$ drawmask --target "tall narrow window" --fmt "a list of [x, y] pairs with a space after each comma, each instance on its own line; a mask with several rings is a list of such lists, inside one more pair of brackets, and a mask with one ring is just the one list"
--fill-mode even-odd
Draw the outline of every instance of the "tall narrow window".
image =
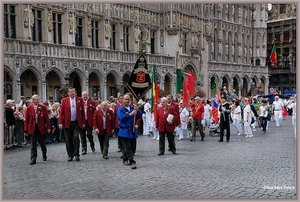
[[91, 23], [92, 23], [91, 27], [92, 25], [92, 47], [95, 48], [99, 48], [99, 22], [94, 20], [93, 19]]
[[282, 14], [286, 13], [286, 4], [280, 4], [280, 14]]
[[112, 31], [112, 35], [110, 41], [110, 46], [111, 50], [116, 50], [116, 24], [112, 24], [111, 27]]
[[78, 46], [82, 46], [83, 44], [83, 35], [82, 37], [83, 31], [83, 18], [77, 18], [77, 25], [75, 37], [75, 45]]
[[15, 11], [15, 7], [14, 5], [4, 4], [4, 37], [7, 38], [16, 38], [16, 21], [15, 23], [16, 16]]
[[155, 31], [152, 31], [151, 34], [151, 40], [150, 38], [151, 44], [150, 43], [151, 46], [151, 54], [155, 54]]
[[52, 14], [53, 20], [53, 43], [56, 44], [62, 44], [62, 23], [61, 14], [54, 13]]
[[183, 53], [187, 53], [187, 33], [183, 33], [183, 51], [182, 49]]
[[124, 51], [129, 51], [129, 27], [125, 26], [123, 28], [123, 41]]
[[34, 17], [34, 22], [32, 26], [32, 40], [35, 41], [42, 42], [42, 20], [43, 22], [42, 15], [42, 11], [40, 10], [32, 9], [32, 10]]

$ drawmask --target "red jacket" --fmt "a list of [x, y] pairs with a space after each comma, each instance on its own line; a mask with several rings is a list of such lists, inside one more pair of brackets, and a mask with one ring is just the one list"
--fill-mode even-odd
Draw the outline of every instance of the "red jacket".
[[[101, 109], [99, 109], [95, 111], [93, 118], [93, 124], [94, 130], [98, 129], [99, 130], [99, 134], [96, 135], [103, 135], [104, 130], [103, 125], [103, 116], [104, 118], [103, 110]], [[106, 132], [110, 135], [112, 135], [115, 125], [114, 114], [113, 110], [109, 109], [107, 109], [106, 114]]]
[[[46, 106], [43, 104], [38, 104], [37, 109], [38, 118], [37, 123], [40, 133], [44, 135], [45, 134], [47, 133], [47, 129], [51, 129], [50, 119], [49, 119], [47, 106]], [[24, 132], [26, 132], [30, 135], [34, 134], [35, 128], [35, 111], [33, 103], [26, 108], [25, 113], [24, 128]]]
[[90, 98], [87, 101], [87, 117], [88, 125], [92, 127], [93, 125], [93, 116], [96, 109], [96, 104], [94, 100]]
[[[166, 128], [167, 133], [168, 132], [174, 132], [176, 126], [178, 122], [179, 119], [180, 121], [178, 114], [175, 109], [174, 107], [170, 106], [168, 110], [167, 109], [166, 114], [164, 113], [165, 109], [165, 107], [158, 107], [155, 121], [156, 119], [156, 127], [159, 132], [164, 132]], [[175, 115], [172, 121], [172, 124], [170, 124], [167, 122], [167, 118], [169, 114]]]
[[192, 113], [192, 117], [196, 119], [203, 119], [204, 107], [204, 105], [202, 104], [197, 105], [197, 103], [192, 103], [194, 104], [191, 104]]
[[116, 114], [117, 114], [117, 109], [121, 106], [123, 105], [121, 103], [117, 103], [114, 107], [114, 111], [115, 125], [114, 127], [116, 128], [120, 127], [118, 125], [118, 118]]
[[[60, 112], [59, 119], [59, 124], [63, 124], [63, 128], [68, 128], [70, 127], [71, 119], [71, 110], [70, 101], [70, 97], [65, 97], [67, 98], [63, 98], [61, 102]], [[76, 105], [76, 109], [77, 121], [80, 128], [83, 128], [83, 124], [85, 124], [84, 104], [84, 102], [82, 98], [80, 97], [75, 97]]]

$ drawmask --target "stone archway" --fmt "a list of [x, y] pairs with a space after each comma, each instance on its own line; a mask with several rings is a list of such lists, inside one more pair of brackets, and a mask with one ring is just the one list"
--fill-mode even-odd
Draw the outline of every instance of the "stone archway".
[[31, 99], [32, 95], [37, 94], [41, 91], [39, 84], [38, 78], [37, 77], [34, 73], [34, 72], [29, 69], [23, 72], [20, 77], [21, 95], [24, 95], [26, 99]]
[[101, 97], [101, 91], [103, 91], [103, 88], [101, 88], [100, 83], [100, 81], [98, 75], [94, 72], [92, 72], [89, 76], [89, 82], [88, 91], [89, 97], [93, 97], [92, 98], [96, 99], [100, 97]]
[[10, 73], [6, 70], [4, 70], [4, 104], [7, 99], [12, 99], [13, 97], [14, 92], [13, 85], [13, 79]]
[[233, 84], [231, 92], [234, 88], [235, 92], [235, 93], [237, 96], [241, 96], [239, 94], [239, 85], [238, 80], [235, 76], [233, 79]]
[[58, 74], [54, 71], [50, 71], [46, 76], [46, 99], [51, 100], [57, 102], [61, 101], [60, 100], [58, 95], [58, 91], [60, 88], [62, 84]]
[[79, 76], [76, 72], [72, 72], [70, 75], [70, 77], [69, 86], [75, 88], [76, 92], [77, 95], [80, 96], [81, 96], [82, 90], [82, 85], [81, 81], [82, 82]]
[[171, 92], [172, 86], [171, 80], [169, 76], [170, 75], [165, 75], [164, 84], [164, 90], [166, 95], [171, 94], [172, 90]]
[[115, 76], [111, 73], [110, 72], [107, 76], [107, 98], [111, 97], [109, 96], [117, 97], [117, 93], [118, 93], [116, 85], [116, 81]]
[[130, 75], [126, 74], [123, 76], [123, 85], [121, 89], [122, 90], [124, 91], [119, 93], [121, 93], [124, 94], [130, 91], [126, 88], [126, 87], [129, 81], [130, 77]]

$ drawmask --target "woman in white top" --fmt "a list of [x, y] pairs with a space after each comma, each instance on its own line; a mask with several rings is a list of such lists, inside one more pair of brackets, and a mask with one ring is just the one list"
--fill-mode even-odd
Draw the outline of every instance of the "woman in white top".
[[258, 111], [260, 121], [262, 128], [262, 129], [265, 134], [266, 130], [267, 123], [268, 109], [269, 111], [268, 107], [267, 102], [266, 100], [262, 100], [262, 104], [259, 108], [259, 113]]
[[296, 137], [296, 95], [294, 98], [293, 97], [291, 102], [288, 102], [290, 103], [286, 106], [290, 109], [292, 109], [292, 124], [294, 128], [295, 139]]
[[187, 126], [188, 119], [189, 117], [189, 113], [188, 111], [183, 104], [183, 103], [182, 99], [179, 103], [180, 122], [180, 125], [176, 127], [177, 135], [178, 133], [179, 137], [178, 139], [180, 140], [184, 138], [189, 138]]
[[248, 98], [244, 98], [244, 104], [243, 102], [244, 106], [243, 112], [244, 128], [246, 136], [247, 137], [253, 137], [251, 126], [251, 122], [252, 118], [251, 109]]
[[243, 134], [242, 132], [241, 115], [241, 111], [240, 102], [239, 100], [235, 100], [232, 106], [232, 114], [233, 124], [237, 130], [238, 131], [237, 135], [239, 135]]

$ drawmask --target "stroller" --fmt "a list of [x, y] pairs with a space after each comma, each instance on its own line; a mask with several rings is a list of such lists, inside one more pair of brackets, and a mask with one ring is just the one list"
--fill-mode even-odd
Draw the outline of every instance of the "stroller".
[[220, 132], [220, 128], [219, 124], [216, 124], [215, 121], [212, 120], [209, 128], [209, 136], [214, 137], [219, 136]]

